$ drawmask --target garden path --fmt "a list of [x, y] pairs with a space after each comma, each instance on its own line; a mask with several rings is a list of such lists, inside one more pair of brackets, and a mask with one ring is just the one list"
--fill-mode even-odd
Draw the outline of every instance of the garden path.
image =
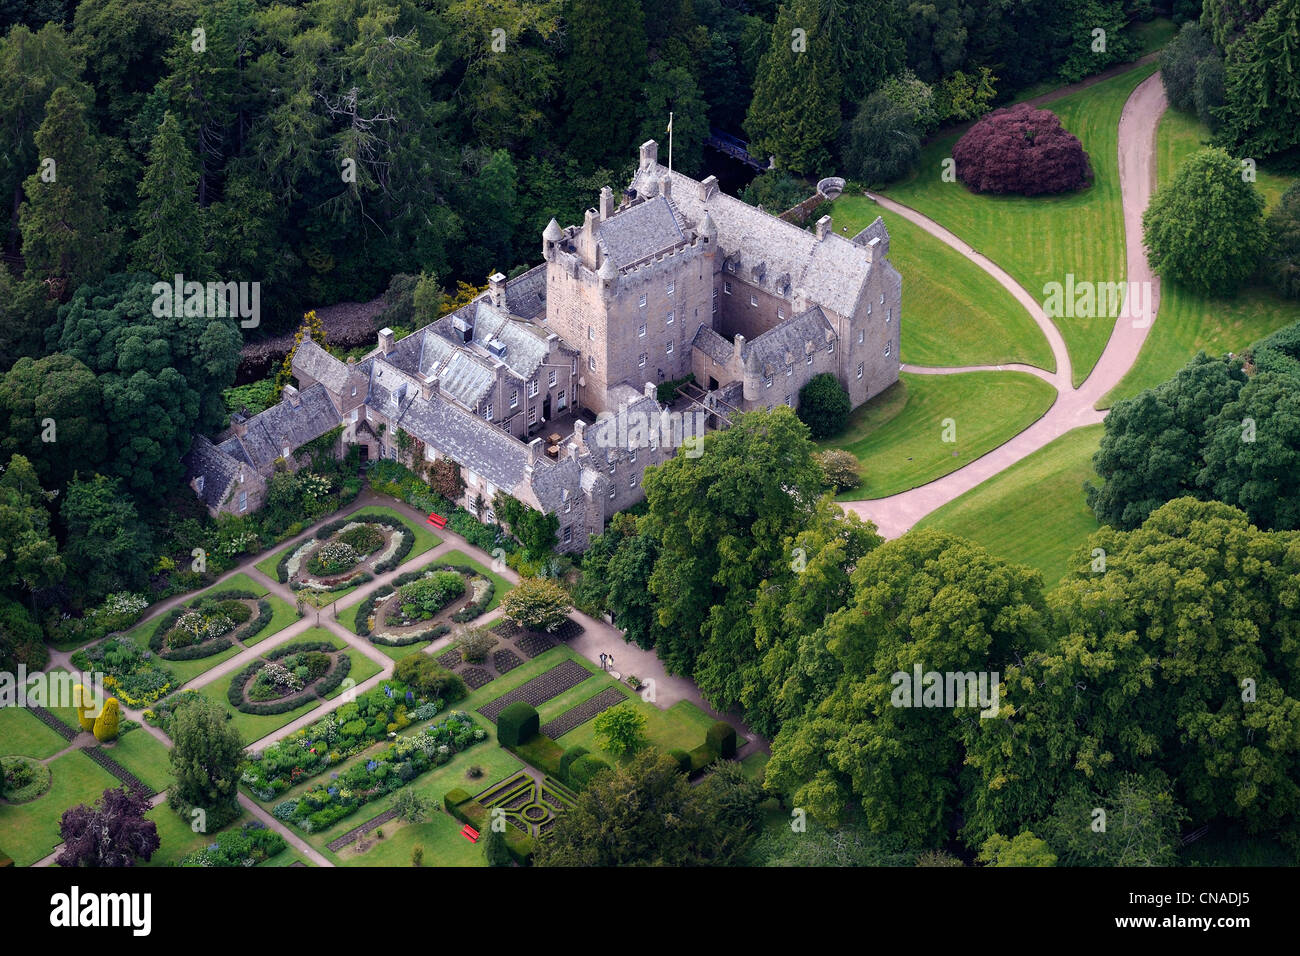
[[[885, 208], [910, 220], [981, 267], [1023, 304], [1047, 337], [1058, 365], [1055, 377], [1036, 372], [1056, 386], [1058, 397], [1051, 409], [1026, 430], [962, 468], [917, 488], [884, 498], [840, 503], [843, 508], [873, 521], [886, 538], [899, 537], [923, 517], [1073, 429], [1103, 421], [1106, 413], [1094, 407], [1116, 385], [1134, 364], [1159, 309], [1160, 281], [1150, 268], [1143, 245], [1141, 219], [1154, 190], [1156, 171], [1156, 130], [1167, 103], [1158, 71], [1136, 87], [1125, 104], [1118, 126], [1118, 153], [1125, 228], [1128, 289], [1135, 283], [1149, 283], [1152, 290], [1152, 315], [1130, 318], [1123, 308], [1100, 359], [1086, 380], [1076, 389], [1071, 387], [1071, 368], [1059, 330], [1049, 321], [1041, 306], [1008, 274], [935, 221], [882, 196], [872, 196]], [[908, 369], [929, 374], [955, 374], [982, 369], [964, 367], [947, 369]]]

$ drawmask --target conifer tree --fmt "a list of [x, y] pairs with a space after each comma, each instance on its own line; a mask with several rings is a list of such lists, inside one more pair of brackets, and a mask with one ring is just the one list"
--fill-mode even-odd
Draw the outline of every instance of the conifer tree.
[[563, 69], [569, 114], [568, 137], [571, 155], [583, 157], [592, 166], [613, 162], [626, 162], [633, 153], [639, 122], [638, 109], [647, 68], [647, 46], [643, 13], [639, 0], [571, 0], [566, 15], [571, 50]]
[[137, 239], [131, 249], [131, 267], [167, 279], [178, 273], [194, 280], [207, 275], [207, 259], [203, 247], [203, 215], [198, 203], [198, 171], [194, 155], [187, 145], [177, 118], [168, 111], [152, 140], [146, 171], [138, 190], [140, 201], [136, 216]]

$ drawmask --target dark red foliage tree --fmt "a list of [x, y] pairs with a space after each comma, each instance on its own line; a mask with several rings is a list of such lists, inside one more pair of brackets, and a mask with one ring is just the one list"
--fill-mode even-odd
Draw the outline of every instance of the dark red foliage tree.
[[975, 192], [1006, 193], [1028, 195], [1073, 191], [1091, 183], [1093, 175], [1087, 154], [1078, 139], [1062, 127], [1059, 118], [1050, 111], [1022, 104], [993, 111], [978, 122], [953, 146], [956, 177]]
[[134, 865], [137, 858], [148, 861], [160, 845], [156, 824], [144, 818], [150, 804], [141, 796], [124, 789], [107, 789], [94, 806], [80, 804], [64, 812], [60, 824], [60, 833], [65, 845], [56, 862], [62, 867], [126, 867]]

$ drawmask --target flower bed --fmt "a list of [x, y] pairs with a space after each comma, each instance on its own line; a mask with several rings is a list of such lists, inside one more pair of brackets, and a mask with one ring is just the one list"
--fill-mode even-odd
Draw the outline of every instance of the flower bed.
[[[358, 634], [369, 638], [373, 643], [388, 646], [400, 646], [435, 639], [451, 631], [450, 624], [443, 622], [417, 632], [410, 632], [410, 628], [421, 623], [438, 620], [468, 589], [473, 591], [474, 599], [446, 617], [448, 621], [463, 623], [480, 616], [491, 602], [496, 587], [490, 579], [478, 576], [472, 568], [453, 564], [436, 564], [397, 577], [390, 586], [381, 587], [362, 601], [357, 610], [355, 628]], [[378, 623], [388, 601], [396, 595], [399, 599], [394, 602], [382, 624]]]
[[143, 651], [131, 640], [110, 638], [99, 644], [79, 651], [72, 655], [71, 662], [81, 672], [103, 671], [106, 675], [104, 683], [106, 690], [127, 706], [137, 708], [153, 703], [172, 689], [173, 674], [158, 663], [151, 651]]
[[269, 829], [260, 821], [250, 821], [238, 831], [229, 831], [219, 834], [214, 843], [183, 858], [178, 865], [188, 867], [251, 867], [275, 856], [287, 848], [287, 843], [279, 833]]
[[305, 728], [251, 756], [240, 778], [259, 799], [268, 800], [288, 790], [294, 785], [317, 775], [414, 722], [431, 719], [443, 708], [441, 699], [425, 700], [404, 684], [392, 681], [366, 693]]
[[365, 804], [396, 790], [427, 770], [450, 761], [455, 754], [488, 738], [486, 731], [476, 726], [471, 718], [463, 712], [453, 711], [445, 719], [421, 732], [398, 737], [379, 755], [353, 767], [326, 786], [311, 790], [295, 801], [285, 801], [275, 807], [273, 813], [279, 819], [295, 824], [309, 833], [323, 831]]
[[52, 774], [48, 766], [33, 758], [18, 755], [0, 757], [0, 774], [3, 774], [5, 785], [5, 799], [12, 804], [24, 803], [35, 799], [48, 791], [52, 780]]
[[[199, 659], [217, 654], [231, 647], [233, 643], [257, 635], [270, 621], [274, 612], [269, 602], [248, 591], [228, 590], [203, 596], [189, 605], [174, 609], [162, 618], [149, 640], [150, 649], [165, 660], [182, 661]], [[258, 613], [253, 615], [253, 601]]]
[[283, 646], [254, 661], [232, 678], [228, 691], [229, 704], [242, 712], [262, 716], [284, 713], [317, 698], [323, 699], [341, 684], [351, 668], [351, 659], [344, 650], [337, 649], [327, 642], [302, 642]]
[[[360, 520], [345, 518], [324, 524], [317, 531], [315, 536], [281, 558], [277, 566], [277, 577], [281, 583], [289, 583], [294, 589], [337, 590], [372, 580], [373, 576], [357, 566], [369, 563], [374, 573], [382, 574], [400, 565], [414, 545], [414, 535], [399, 518], [382, 515], [366, 515]], [[319, 580], [302, 581], [303, 571]]]

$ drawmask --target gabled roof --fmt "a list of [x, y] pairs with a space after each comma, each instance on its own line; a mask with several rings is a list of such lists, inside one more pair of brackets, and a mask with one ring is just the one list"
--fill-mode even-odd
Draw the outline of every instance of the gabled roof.
[[749, 368], [757, 367], [769, 376], [787, 364], [787, 355], [791, 356], [793, 361], [798, 361], [808, 354], [807, 347], [810, 342], [814, 351], [826, 348], [828, 331], [833, 333], [833, 329], [820, 307], [815, 306], [806, 312], [788, 319], [746, 343], [742, 350], [742, 359]]
[[487, 362], [474, 355], [460, 345], [430, 330], [415, 334], [423, 341], [423, 350], [418, 360], [419, 378], [436, 373], [441, 388], [468, 407], [475, 408], [491, 389], [496, 377], [495, 372]]
[[656, 197], [620, 211], [599, 223], [596, 230], [596, 240], [606, 255], [621, 269], [641, 260], [684, 243], [686, 238], [668, 201], [661, 196]]
[[286, 446], [293, 452], [306, 443], [319, 437], [340, 424], [340, 418], [324, 385], [317, 383], [299, 393], [299, 406], [295, 408], [287, 401], [282, 401], [246, 421], [245, 435], [231, 437], [221, 444], [220, 450], [234, 458], [242, 458], [260, 470], [282, 456]]
[[546, 337], [526, 322], [513, 319], [507, 311], [495, 307], [485, 300], [479, 300], [473, 331], [473, 341], [478, 345], [485, 347], [487, 342], [495, 340], [505, 346], [505, 352], [500, 357], [501, 361], [522, 380], [530, 380], [546, 358], [549, 350]]
[[546, 304], [546, 264], [543, 263], [517, 277], [508, 281], [505, 288], [506, 306], [511, 313], [526, 319], [535, 319], [545, 314]]
[[820, 240], [812, 233], [769, 214], [724, 193], [713, 191], [707, 200], [701, 198], [701, 183], [675, 171], [670, 174], [665, 166], [655, 163], [637, 169], [632, 185], [642, 195], [666, 176], [672, 176], [671, 204], [686, 221], [698, 227], [707, 211], [718, 231], [717, 245], [727, 261], [736, 262], [736, 276], [755, 282], [755, 269], [761, 273], [764, 287], [775, 291], [775, 279], [788, 275], [794, 290], [802, 289], [811, 301], [842, 315], [853, 314], [872, 267], [872, 249], [833, 233]]
[[693, 338], [692, 345], [719, 364], [728, 364], [734, 356], [734, 345], [707, 325], [701, 325]]
[[197, 492], [200, 499], [207, 507], [217, 508], [225, 501], [231, 484], [237, 480], [241, 470], [241, 463], [215, 446], [205, 437], [196, 434], [188, 452], [182, 458], [187, 484], [196, 478], [201, 479], [201, 491]]
[[294, 353], [292, 368], [295, 374], [303, 373], [317, 382], [324, 384], [329, 391], [337, 395], [345, 394], [350, 382], [350, 371], [348, 365], [333, 357], [311, 339], [307, 338], [299, 344]]

